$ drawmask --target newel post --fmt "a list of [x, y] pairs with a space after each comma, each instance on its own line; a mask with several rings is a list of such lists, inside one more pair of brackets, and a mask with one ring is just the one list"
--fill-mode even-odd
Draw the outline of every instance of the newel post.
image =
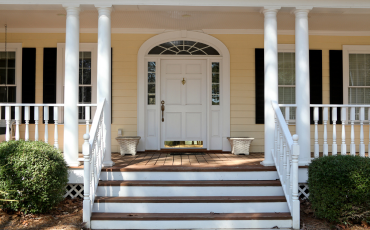
[[298, 197], [298, 160], [300, 152], [300, 148], [298, 144], [298, 136], [296, 133], [293, 137], [292, 159], [292, 171], [291, 176], [293, 177], [292, 180], [293, 185], [292, 186], [293, 191], [292, 192], [292, 211], [293, 225], [293, 229], [300, 229], [300, 203]]
[[82, 147], [83, 148], [84, 164], [84, 190], [83, 211], [83, 222], [86, 222], [86, 228], [90, 228], [91, 208], [90, 191], [90, 168], [91, 148], [89, 142], [90, 136], [87, 132], [83, 137], [84, 139], [84, 143]]

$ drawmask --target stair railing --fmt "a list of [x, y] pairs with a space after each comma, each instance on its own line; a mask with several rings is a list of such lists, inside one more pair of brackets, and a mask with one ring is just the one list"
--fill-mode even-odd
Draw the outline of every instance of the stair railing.
[[275, 116], [275, 139], [274, 148], [271, 152], [284, 192], [292, 217], [293, 225], [293, 229], [300, 229], [300, 203], [298, 199], [298, 160], [299, 154], [298, 135], [296, 134], [292, 136], [283, 115], [277, 102], [272, 100], [272, 106], [274, 110]]
[[87, 228], [90, 228], [90, 223], [92, 210], [95, 198], [98, 185], [103, 162], [105, 154], [105, 137], [104, 108], [106, 101], [105, 100], [98, 104], [98, 105], [93, 121], [90, 132], [83, 135], [84, 141], [83, 148], [84, 164], [84, 190], [83, 213], [83, 222], [85, 222]]

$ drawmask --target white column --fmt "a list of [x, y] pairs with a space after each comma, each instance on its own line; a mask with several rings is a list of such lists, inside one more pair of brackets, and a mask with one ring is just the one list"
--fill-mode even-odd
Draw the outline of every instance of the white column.
[[298, 143], [300, 147], [299, 165], [308, 165], [311, 161], [310, 131], [310, 95], [309, 72], [309, 50], [308, 17], [308, 13], [311, 8], [297, 8], [294, 12], [296, 17], [295, 22], [295, 36], [296, 78], [296, 102], [297, 106], [296, 115], [296, 132], [299, 137]]
[[112, 5], [95, 5], [97, 8], [99, 13], [98, 24], [98, 54], [97, 83], [97, 100], [99, 104], [104, 98], [107, 102], [104, 109], [105, 136], [105, 157], [103, 162], [103, 166], [111, 166], [114, 164], [111, 158], [111, 17]]
[[73, 5], [68, 5], [64, 6], [67, 12], [66, 21], [66, 30], [65, 53], [65, 88], [64, 105], [65, 103], [64, 112], [64, 158], [69, 166], [79, 166], [78, 157], [78, 109], [77, 105], [78, 101], [79, 57], [79, 15], [80, 9], [78, 3]]
[[265, 159], [261, 164], [267, 166], [271, 166], [275, 164], [272, 158], [271, 151], [274, 147], [274, 134], [275, 132], [274, 111], [271, 104], [272, 100], [278, 101], [278, 62], [277, 39], [277, 19], [276, 15], [280, 7], [270, 7], [263, 10], [264, 16], [264, 62], [265, 70], [264, 83], [265, 81], [264, 90], [264, 108], [265, 112], [264, 117], [265, 126], [264, 124], [265, 140]]

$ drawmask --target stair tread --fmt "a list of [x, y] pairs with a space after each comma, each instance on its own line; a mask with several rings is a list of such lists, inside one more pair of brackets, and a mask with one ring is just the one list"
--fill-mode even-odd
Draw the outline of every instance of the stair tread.
[[135, 180], [127, 181], [118, 180], [116, 181], [99, 181], [99, 186], [194, 186], [198, 187], [217, 186], [238, 186], [236, 187], [245, 186], [282, 186], [279, 180], [254, 181], [249, 180], [241, 181], [237, 181], [223, 180], [225, 181], [217, 180], [211, 180], [189, 181], [168, 180], [164, 180], [152, 181], [154, 180], [146, 181], [141, 180], [139, 181], [133, 181]]
[[199, 166], [193, 165], [195, 166], [177, 166], [169, 165], [171, 166], [161, 165], [126, 165], [107, 167], [102, 167], [102, 172], [138, 172], [136, 171], [146, 172], [150, 171], [151, 172], [155, 171], [160, 172], [208, 172], [231, 171], [235, 171], [233, 172], [240, 171], [276, 171], [276, 166], [248, 165], [236, 165], [232, 163], [228, 165], [206, 164]]
[[285, 196], [184, 196], [162, 197], [113, 197], [97, 196], [94, 203], [241, 203], [252, 202], [286, 202]]
[[92, 213], [91, 220], [145, 220], [207, 220], [283, 220], [292, 219], [291, 214], [289, 213]]

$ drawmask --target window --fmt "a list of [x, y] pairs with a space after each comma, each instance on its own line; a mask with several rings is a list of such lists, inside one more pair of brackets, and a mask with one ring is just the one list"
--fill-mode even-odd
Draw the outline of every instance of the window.
[[[79, 55], [79, 103], [82, 104], [91, 104], [92, 95], [91, 66], [91, 52], [80, 52]], [[85, 117], [85, 108], [81, 107], [79, 107], [79, 119], [84, 119]]]
[[220, 81], [219, 74], [220, 76], [219, 62], [212, 62], [212, 105], [220, 105]]
[[218, 51], [212, 47], [206, 44], [200, 42], [179, 40], [177, 41], [172, 41], [160, 44], [161, 45], [156, 46], [150, 50], [148, 54], [151, 55], [219, 55]]
[[[278, 55], [278, 104], [295, 104], [295, 52], [279, 52]], [[290, 119], [295, 120], [296, 107], [290, 107]], [[281, 109], [284, 116], [285, 116], [285, 109]]]
[[[78, 81], [79, 87], [79, 104], [97, 104], [97, 43], [80, 43], [79, 62], [79, 77]], [[58, 43], [57, 46], [57, 103], [64, 103], [64, 86], [65, 82], [64, 78], [65, 64], [65, 43]], [[79, 107], [79, 112], [78, 116], [81, 123], [85, 122], [85, 107]], [[96, 107], [91, 107], [90, 110], [90, 118], [92, 119], [96, 110]], [[59, 122], [62, 123], [63, 121], [63, 111], [61, 108], [59, 111]]]
[[156, 89], [155, 91], [156, 86], [155, 81], [156, 83], [156, 62], [148, 62], [148, 105], [155, 105], [156, 97]]
[[[370, 104], [370, 46], [343, 46], [343, 73], [344, 77], [343, 81], [344, 93], [343, 91], [344, 98], [343, 99], [344, 104], [351, 104], [355, 105]], [[359, 121], [359, 108], [356, 108], [355, 119]], [[365, 108], [365, 118], [369, 117], [368, 116], [368, 112]], [[351, 112], [348, 110], [348, 114]], [[348, 119], [351, 117], [348, 115]]]

